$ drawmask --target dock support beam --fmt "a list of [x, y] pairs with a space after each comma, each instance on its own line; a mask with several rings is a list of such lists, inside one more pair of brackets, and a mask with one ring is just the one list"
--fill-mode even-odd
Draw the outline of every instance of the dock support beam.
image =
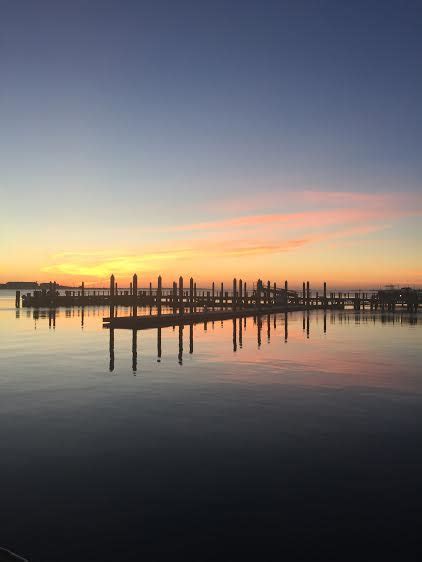
[[161, 275], [159, 275], [157, 281], [157, 293], [156, 297], [157, 313], [159, 315], [161, 315], [162, 301], [162, 279]]
[[181, 275], [179, 278], [179, 312], [180, 314], [184, 314], [184, 303], [183, 284], [183, 278]]
[[138, 288], [137, 290], [138, 284], [138, 280], [136, 272], [133, 276], [132, 285], [132, 297], [133, 301], [132, 310], [132, 314], [135, 318], [137, 315], [137, 298]]
[[110, 278], [110, 287], [109, 291], [110, 295], [110, 318], [114, 318], [114, 302], [115, 282], [115, 278], [113, 274], [112, 274]]

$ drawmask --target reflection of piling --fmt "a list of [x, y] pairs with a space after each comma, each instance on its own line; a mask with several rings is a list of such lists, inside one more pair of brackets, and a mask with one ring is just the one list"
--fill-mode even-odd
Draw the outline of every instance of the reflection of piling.
[[258, 315], [257, 320], [257, 338], [258, 350], [261, 346], [261, 336], [262, 324], [262, 320], [260, 315]]
[[16, 308], [20, 308], [20, 296], [21, 294], [19, 290], [16, 291], [15, 304]]
[[184, 326], [180, 324], [179, 329], [179, 346], [178, 361], [181, 366], [183, 362], [183, 330]]
[[159, 327], [157, 330], [157, 359], [158, 363], [161, 359], [162, 353], [162, 328]]
[[233, 318], [233, 323], [232, 321], [233, 329], [233, 352], [236, 352], [237, 350], [237, 323], [236, 318]]
[[288, 316], [286, 311], [284, 314], [284, 339], [285, 343], [287, 343], [288, 337]]
[[239, 318], [239, 347], [242, 348], [243, 340], [243, 329], [242, 318]]
[[132, 333], [132, 370], [134, 374], [136, 374], [137, 368], [137, 330], [133, 328]]
[[325, 310], [324, 312], [324, 333], [326, 333], [327, 325], [327, 315]]
[[306, 331], [307, 337], [309, 340], [310, 326], [310, 322], [309, 311], [307, 311], [306, 326]]
[[189, 330], [189, 353], [192, 354], [193, 354], [193, 323], [190, 323]]
[[112, 372], [114, 371], [114, 329], [110, 327], [109, 334], [109, 353], [110, 357], [109, 366], [109, 371]]

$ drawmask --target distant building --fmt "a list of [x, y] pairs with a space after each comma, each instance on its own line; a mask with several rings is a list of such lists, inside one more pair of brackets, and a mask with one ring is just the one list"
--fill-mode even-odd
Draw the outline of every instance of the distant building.
[[4, 284], [0, 284], [0, 289], [9, 290], [16, 290], [20, 289], [33, 290], [38, 288], [38, 284], [37, 282], [15, 281], [9, 281]]

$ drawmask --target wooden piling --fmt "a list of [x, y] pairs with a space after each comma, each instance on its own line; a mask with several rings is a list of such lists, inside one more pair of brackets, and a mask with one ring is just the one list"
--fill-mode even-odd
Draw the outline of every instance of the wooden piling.
[[190, 279], [189, 299], [190, 309], [190, 313], [192, 313], [194, 304], [194, 281], [192, 277]]
[[181, 275], [179, 278], [179, 313], [182, 314], [184, 313], [184, 303], [183, 284], [183, 278]]
[[159, 275], [157, 281], [157, 293], [156, 297], [157, 313], [159, 315], [161, 315], [162, 303], [162, 279], [161, 275]]
[[261, 302], [262, 284], [262, 280], [260, 279], [258, 279], [256, 289], [256, 308], [260, 309], [261, 307]]
[[114, 318], [114, 300], [115, 282], [115, 278], [113, 274], [112, 274], [110, 278], [110, 287], [109, 291], [110, 295], [110, 318]]
[[133, 276], [133, 279], [131, 284], [132, 286], [132, 298], [133, 302], [132, 307], [132, 314], [134, 317], [137, 316], [137, 305], [138, 281], [136, 272]]
[[233, 280], [233, 285], [232, 304], [232, 308], [235, 310], [237, 306], [237, 281], [235, 277]]

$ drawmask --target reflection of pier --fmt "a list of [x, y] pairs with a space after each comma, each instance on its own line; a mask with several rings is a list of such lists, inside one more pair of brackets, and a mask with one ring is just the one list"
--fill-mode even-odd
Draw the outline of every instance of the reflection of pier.
[[[404, 324], [417, 324], [418, 319], [417, 315], [404, 313], [400, 315], [389, 313], [338, 312], [325, 312], [317, 318], [322, 320], [322, 332], [326, 334], [328, 325], [356, 323], [355, 324], [381, 323]], [[252, 324], [256, 332], [256, 344], [259, 350], [262, 345], [262, 333], [265, 329], [267, 343], [270, 343], [273, 335], [272, 330], [276, 332], [274, 340], [287, 342], [289, 337], [289, 317], [293, 318], [292, 313], [285, 312], [281, 314], [255, 315], [252, 319]], [[195, 322], [185, 324], [179, 323], [178, 328], [178, 349], [177, 360], [179, 365], [183, 365], [185, 333], [189, 332], [189, 355], [194, 353], [194, 332]], [[244, 348], [244, 334], [247, 327], [247, 316], [229, 319], [232, 325], [232, 349], [235, 354]], [[132, 370], [136, 374], [138, 366], [138, 333], [149, 328], [139, 329], [132, 329]], [[312, 314], [309, 310], [302, 315], [302, 331], [307, 340], [311, 338], [311, 320]], [[109, 327], [109, 346], [110, 360], [109, 367], [110, 371], [114, 371], [114, 327]], [[162, 360], [162, 327], [157, 326], [157, 363]], [[278, 326], [282, 326], [282, 339], [277, 331]], [[206, 321], [203, 325], [203, 331], [207, 331]], [[214, 330], [214, 323], [211, 324]]]

